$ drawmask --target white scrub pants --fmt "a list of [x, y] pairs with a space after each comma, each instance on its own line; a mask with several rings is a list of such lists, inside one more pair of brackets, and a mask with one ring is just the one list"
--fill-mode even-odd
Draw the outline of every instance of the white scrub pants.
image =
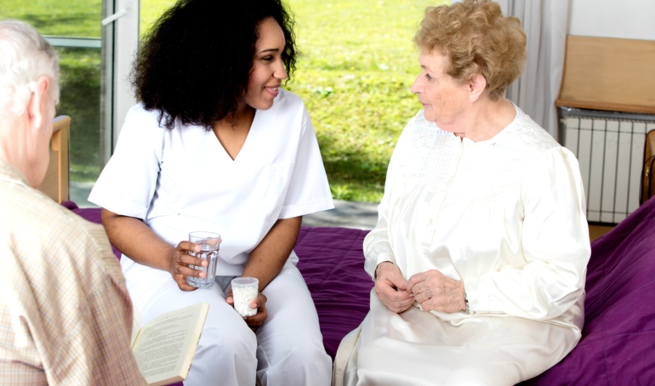
[[185, 386], [202, 385], [248, 386], [256, 384], [256, 376], [262, 385], [329, 385], [331, 381], [332, 363], [324, 348], [315, 306], [305, 282], [295, 265], [287, 261], [280, 274], [262, 291], [267, 298], [266, 305], [268, 316], [264, 324], [253, 333], [242, 318], [224, 299], [230, 277], [217, 277], [218, 284], [209, 289], [200, 289], [189, 292], [181, 291], [168, 273], [139, 265], [133, 265], [124, 271], [129, 292], [136, 310], [141, 313], [143, 324], [164, 313], [200, 302], [210, 303], [209, 312], [196, 354], [188, 378], [184, 382]]

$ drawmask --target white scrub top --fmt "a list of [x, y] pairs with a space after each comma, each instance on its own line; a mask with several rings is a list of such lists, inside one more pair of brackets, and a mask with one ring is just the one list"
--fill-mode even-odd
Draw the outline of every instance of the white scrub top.
[[[159, 126], [158, 119], [159, 111], [147, 111], [140, 103], [131, 108], [127, 115], [114, 153], [98, 179], [88, 200], [114, 213], [141, 219], [162, 238], [173, 246], [188, 238], [188, 232], [201, 230], [219, 233], [223, 239], [221, 246], [217, 275], [240, 275], [251, 251], [257, 246], [278, 219], [291, 218], [333, 208], [332, 198], [312, 123], [301, 99], [288, 91], [282, 90], [269, 110], [257, 110], [249, 134], [238, 156], [233, 160], [222, 146], [213, 132], [198, 126], [187, 126], [179, 123], [171, 130]], [[135, 263], [124, 255], [121, 261], [124, 271]]]

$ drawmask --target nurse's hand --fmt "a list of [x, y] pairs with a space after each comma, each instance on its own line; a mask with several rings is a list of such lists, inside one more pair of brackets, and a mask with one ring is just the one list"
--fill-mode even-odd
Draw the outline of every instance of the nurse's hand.
[[194, 291], [196, 288], [186, 283], [187, 276], [192, 276], [204, 278], [207, 272], [196, 270], [190, 267], [192, 265], [207, 267], [208, 261], [189, 255], [189, 251], [197, 253], [201, 251], [201, 247], [189, 241], [181, 241], [176, 248], [172, 249], [169, 256], [169, 271], [181, 290], [186, 291]]
[[[243, 317], [248, 326], [254, 331], [259, 327], [261, 327], [267, 318], [267, 311], [265, 305], [267, 299], [265, 295], [261, 293], [259, 293], [257, 298], [250, 304], [250, 308], [257, 309], [257, 313], [252, 316]], [[234, 299], [232, 295], [232, 289], [230, 288], [226, 298], [226, 302], [234, 307]]]
[[463, 282], [448, 277], [437, 270], [431, 270], [413, 275], [408, 279], [407, 290], [411, 292], [424, 311], [430, 311], [434, 310], [449, 313], [453, 313], [466, 310]]
[[374, 290], [380, 301], [392, 312], [399, 313], [406, 311], [414, 303], [414, 298], [411, 292], [407, 291], [407, 283], [400, 270], [396, 265], [390, 262], [382, 262], [376, 268], [375, 275], [375, 281]]

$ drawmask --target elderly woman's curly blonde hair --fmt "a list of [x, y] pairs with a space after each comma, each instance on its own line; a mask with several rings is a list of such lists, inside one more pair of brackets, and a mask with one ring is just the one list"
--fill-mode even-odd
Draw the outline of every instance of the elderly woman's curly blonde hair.
[[519, 19], [515, 17], [505, 17], [497, 3], [487, 0], [463, 0], [465, 1], [448, 6], [428, 7], [419, 30], [415, 36], [415, 42], [420, 49], [430, 52], [436, 51], [448, 56], [451, 65], [444, 72], [461, 82], [467, 82], [473, 75], [481, 74], [487, 81], [487, 91], [491, 99], [495, 101], [504, 94], [507, 87], [521, 75], [526, 58], [526, 36]]

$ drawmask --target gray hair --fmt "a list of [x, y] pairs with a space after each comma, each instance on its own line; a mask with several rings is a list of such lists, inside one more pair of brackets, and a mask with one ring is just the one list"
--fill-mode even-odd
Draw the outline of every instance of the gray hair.
[[46, 76], [51, 80], [50, 95], [57, 104], [59, 100], [59, 59], [51, 45], [30, 25], [20, 20], [0, 20], [0, 115], [12, 113], [20, 115], [25, 111], [31, 95], [35, 91], [36, 81], [39, 77]]

